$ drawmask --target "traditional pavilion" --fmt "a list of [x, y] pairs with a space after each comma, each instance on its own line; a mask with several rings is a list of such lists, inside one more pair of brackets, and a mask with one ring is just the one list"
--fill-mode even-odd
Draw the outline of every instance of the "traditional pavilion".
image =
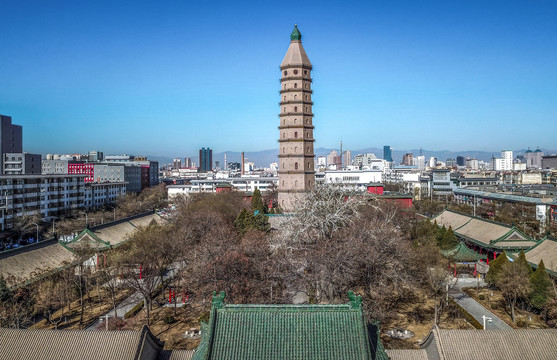
[[432, 219], [439, 226], [451, 227], [457, 237], [476, 252], [487, 255], [491, 260], [504, 251], [512, 253], [515, 252], [526, 251], [539, 243], [527, 235], [514, 226], [510, 226], [500, 223], [464, 214], [446, 209]]

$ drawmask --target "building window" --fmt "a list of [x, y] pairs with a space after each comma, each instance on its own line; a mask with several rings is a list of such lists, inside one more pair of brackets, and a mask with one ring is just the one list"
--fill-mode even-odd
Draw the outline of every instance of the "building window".
[[294, 107], [294, 112], [297, 112], [298, 110], [297, 106]]
[[295, 139], [296, 138], [298, 138], [298, 134], [296, 131], [294, 134]]
[[297, 83], [294, 83], [294, 88], [297, 88]]
[[299, 168], [297, 161], [295, 164], [295, 170], [298, 170], [298, 166]]
[[287, 75], [287, 71], [285, 69], [284, 73], [285, 77]]
[[308, 71], [306, 70], [304, 70], [304, 75], [307, 75], [308, 73]]
[[298, 74], [298, 70], [294, 70], [293, 72], [295, 76], [296, 75]]

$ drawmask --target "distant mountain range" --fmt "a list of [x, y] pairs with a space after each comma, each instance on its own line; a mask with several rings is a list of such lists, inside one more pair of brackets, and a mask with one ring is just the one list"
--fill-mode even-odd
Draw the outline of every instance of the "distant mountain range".
[[[431, 157], [436, 157], [440, 162], [450, 158], [456, 159], [457, 156], [469, 156], [478, 160], [489, 161], [493, 156], [500, 157], [500, 151], [492, 151], [494, 152], [472, 150], [466, 151], [430, 150], [410, 149], [412, 150], [393, 150], [392, 154], [394, 162], [400, 163], [404, 154], [411, 153], [415, 156], [419, 156], [420, 152], [427, 160]], [[246, 161], [254, 162], [257, 167], [268, 167], [270, 163], [278, 162], [278, 149], [271, 149], [252, 152], [246, 152], [245, 157]], [[374, 153], [378, 159], [383, 157], [383, 148], [366, 148], [361, 150], [343, 149], [350, 150], [353, 158], [356, 154]], [[228, 163], [241, 161], [241, 152], [231, 151], [226, 152]], [[173, 158], [161, 156], [149, 156], [150, 160], [158, 161], [161, 167], [166, 164], [172, 163]], [[339, 149], [325, 148], [316, 148], [315, 151], [316, 156], [326, 156], [330, 151], [335, 150], [339, 151]], [[213, 153], [213, 162], [219, 161], [221, 168], [224, 163], [224, 152], [219, 153]], [[527, 149], [514, 150], [514, 156], [525, 153]], [[557, 151], [542, 149], [545, 154], [555, 154]], [[197, 163], [199, 160], [197, 156], [193, 156], [192, 160]]]

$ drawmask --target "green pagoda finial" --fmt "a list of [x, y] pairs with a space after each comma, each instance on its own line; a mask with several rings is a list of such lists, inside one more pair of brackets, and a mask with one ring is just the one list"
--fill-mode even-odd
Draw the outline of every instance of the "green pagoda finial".
[[300, 32], [297, 27], [297, 25], [295, 25], [295, 27], [291, 34], [291, 39], [292, 41], [297, 40], [301, 41], [302, 36]]

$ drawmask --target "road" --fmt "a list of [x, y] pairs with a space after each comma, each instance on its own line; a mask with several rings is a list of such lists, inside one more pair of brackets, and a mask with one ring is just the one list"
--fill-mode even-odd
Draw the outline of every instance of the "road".
[[[459, 278], [455, 287], [449, 291], [449, 296], [469, 313], [481, 324], [483, 324], [482, 316], [490, 317], [493, 320], [490, 322], [486, 321], [486, 330], [510, 330], [512, 328], [494, 314], [488, 310], [483, 306], [468, 295], [461, 289], [464, 287], [477, 287], [477, 280], [474, 278]], [[487, 285], [481, 279], [479, 286], [483, 287]]]

